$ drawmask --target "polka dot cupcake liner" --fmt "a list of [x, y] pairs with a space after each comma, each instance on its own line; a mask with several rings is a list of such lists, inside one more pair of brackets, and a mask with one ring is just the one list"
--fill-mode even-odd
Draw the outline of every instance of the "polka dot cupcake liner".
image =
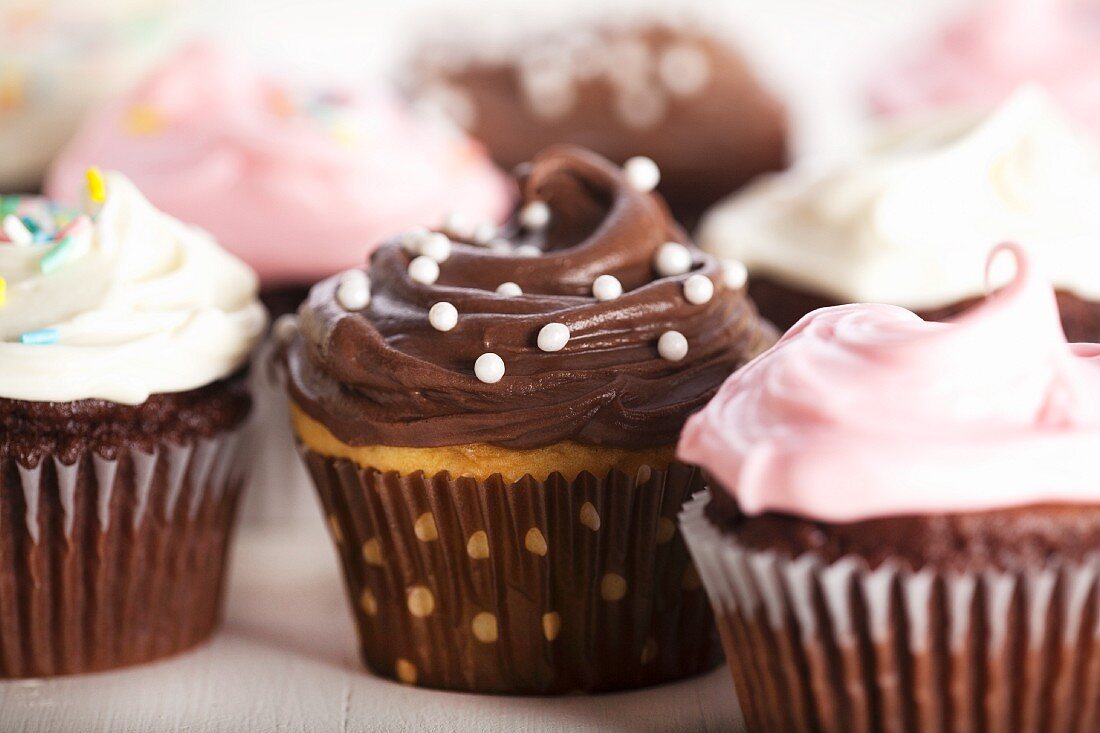
[[181, 444], [163, 442], [150, 451], [124, 450], [112, 460], [86, 449], [70, 463], [48, 455], [32, 466], [10, 457], [0, 455], [0, 678], [40, 677], [98, 671], [146, 662], [185, 650], [209, 638], [219, 619], [226, 554], [237, 500], [245, 480], [240, 459], [241, 429]]
[[1019, 731], [1096, 731], [1100, 723], [1100, 556], [1021, 569], [910, 570], [907, 564], [889, 560], [874, 568], [852, 556], [829, 562], [811, 552], [792, 560], [772, 552], [745, 548], [710, 522], [703, 512], [709, 496], [703, 492], [684, 509], [682, 527], [715, 611], [748, 731], [920, 731], [1012, 733]]
[[306, 460], [320, 495], [344, 571], [365, 664], [375, 673], [425, 687], [490, 693], [555, 694], [636, 688], [677, 679], [711, 669], [721, 662], [720, 646], [707, 600], [676, 524], [679, 508], [702, 484], [698, 470], [675, 462], [665, 470], [643, 467], [634, 476], [614, 471], [601, 478], [584, 472], [571, 482], [556, 473], [542, 482], [529, 477], [507, 483], [497, 475], [484, 480], [438, 475], [384, 473], [306, 450]]

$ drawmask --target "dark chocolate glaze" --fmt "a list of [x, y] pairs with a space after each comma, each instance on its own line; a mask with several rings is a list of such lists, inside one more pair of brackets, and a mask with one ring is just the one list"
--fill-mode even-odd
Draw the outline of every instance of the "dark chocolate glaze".
[[828, 523], [780, 513], [747, 516], [739, 511], [734, 497], [716, 485], [706, 509], [707, 517], [724, 531], [733, 534], [742, 545], [758, 550], [771, 550], [790, 558], [811, 552], [829, 563], [849, 555], [863, 558], [873, 568], [888, 560], [901, 561], [914, 570], [929, 567], [942, 571], [992, 567], [1012, 571], [1062, 560], [1082, 560], [1096, 553], [1100, 545], [1100, 506], [1039, 505], [979, 512], [898, 516], [871, 519], [847, 523]]
[[[348, 313], [334, 299], [339, 277], [320, 282], [300, 310], [300, 334], [286, 348], [292, 400], [344, 442], [353, 445], [439, 446], [485, 442], [511, 448], [534, 448], [565, 440], [620, 447], [648, 447], [675, 443], [685, 418], [704, 405], [731, 372], [772, 343], [774, 330], [759, 319], [744, 290], [726, 287], [718, 261], [692, 247], [693, 273], [702, 273], [716, 284], [712, 300], [695, 306], [683, 297], [684, 276], [660, 278], [654, 274], [654, 254], [665, 241], [688, 241], [657, 196], [638, 192], [627, 184], [618, 166], [579, 148], [557, 147], [540, 154], [521, 181], [525, 201], [546, 201], [552, 212], [551, 223], [542, 236], [516, 230], [510, 238], [517, 244], [536, 244], [544, 253], [536, 258], [499, 253], [457, 241], [434, 286], [410, 280], [406, 269], [412, 257], [396, 240], [384, 244], [371, 258], [372, 301], [363, 311]], [[538, 331], [549, 322], [564, 322], [571, 330], [571, 340], [563, 350], [545, 354], [536, 345]], [[484, 352], [494, 352], [504, 359], [507, 374], [497, 384], [484, 384], [474, 376], [473, 363]], [[690, 347], [682, 362], [667, 361], [658, 355], [657, 339], [668, 329], [682, 332]], [[454, 304], [459, 312], [458, 326], [445, 334], [430, 327], [427, 310], [440, 300]], [[615, 275], [624, 287], [623, 296], [601, 303], [591, 296], [592, 281], [601, 274]], [[494, 290], [507, 280], [519, 284], [525, 295], [507, 298]]]
[[[618, 44], [638, 44], [654, 57], [672, 47], [692, 47], [706, 59], [710, 77], [703, 89], [682, 97], [664, 91], [656, 78], [643, 78], [644, 88], [635, 93], [658, 95], [668, 105], [655, 124], [637, 127], [624, 121], [618, 106], [623, 91], [606, 75], [570, 81], [577, 96], [567, 112], [549, 118], [530, 109], [522, 89], [523, 58], [473, 59], [461, 66], [454, 62], [455, 54], [439, 53], [438, 43], [425, 50], [411, 75], [414, 94], [429, 93], [441, 83], [465, 93], [474, 106], [474, 120], [469, 133], [486, 144], [495, 162], [508, 169], [532, 158], [539, 150], [560, 142], [584, 146], [620, 164], [633, 155], [652, 157], [662, 171], [659, 189], [679, 221], [692, 228], [704, 210], [761, 173], [786, 169], [788, 124], [783, 106], [761, 85], [743, 58], [726, 43], [704, 30], [691, 27], [675, 27], [654, 23], [592, 29], [607, 49]], [[550, 34], [527, 43], [529, 53], [564, 53], [569, 38]], [[443, 61], [433, 63], [433, 53]]]
[[36, 466], [43, 456], [53, 456], [71, 464], [84, 450], [91, 450], [106, 458], [114, 458], [126, 449], [135, 448], [148, 452], [154, 446], [165, 442], [183, 444], [197, 437], [210, 437], [235, 427], [245, 419], [251, 406], [244, 372], [199, 388], [177, 393], [154, 394], [141, 404], [129, 405], [94, 399], [65, 402], [40, 402], [0, 398], [0, 458], [14, 457], [24, 466]]
[[[788, 329], [803, 316], [816, 309], [842, 303], [824, 294], [801, 289], [762, 275], [752, 275], [749, 285], [749, 293], [761, 314], [783, 331]], [[1076, 343], [1100, 343], [1100, 303], [1089, 301], [1067, 291], [1057, 291], [1056, 295], [1064, 331], [1069, 341]], [[938, 321], [957, 315], [967, 310], [978, 302], [980, 298], [970, 298], [940, 308], [918, 311], [918, 315], [927, 320]]]

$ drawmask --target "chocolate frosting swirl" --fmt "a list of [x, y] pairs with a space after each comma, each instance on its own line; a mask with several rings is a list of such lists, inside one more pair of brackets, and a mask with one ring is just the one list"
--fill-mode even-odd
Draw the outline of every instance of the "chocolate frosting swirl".
[[[541, 153], [520, 177], [524, 200], [545, 202], [551, 211], [550, 224], [541, 230], [525, 229], [514, 222], [507, 227], [512, 245], [537, 245], [542, 256], [527, 257], [456, 240], [435, 284], [426, 285], [411, 279], [406, 271], [413, 256], [396, 240], [384, 244], [370, 259], [371, 300], [363, 310], [349, 312], [336, 300], [339, 276], [318, 283], [299, 311], [299, 332], [285, 350], [292, 399], [304, 411], [349, 445], [435, 446], [486, 443], [512, 448], [535, 448], [567, 440], [594, 445], [637, 448], [674, 444], [686, 418], [705, 404], [728, 374], [774, 341], [774, 331], [758, 317], [743, 288], [728, 287], [719, 262], [690, 245], [693, 266], [688, 275], [658, 277], [653, 266], [657, 250], [667, 241], [689, 242], [657, 196], [632, 189], [619, 168], [583, 149], [559, 146]], [[540, 328], [553, 321], [568, 325], [572, 337], [560, 352], [543, 352], [535, 345]], [[506, 375], [496, 384], [483, 383], [475, 376], [474, 363], [485, 352], [498, 353], [506, 365]], [[690, 347], [680, 362], [660, 357], [657, 340], [668, 329], [682, 332]], [[714, 282], [714, 296], [706, 303], [694, 305], [684, 297], [684, 280], [697, 272]], [[451, 302], [459, 311], [458, 324], [448, 332], [437, 331], [429, 323], [428, 310], [439, 301]], [[619, 298], [601, 302], [592, 296], [593, 281], [602, 273], [617, 277], [625, 290]], [[522, 296], [500, 295], [495, 288], [508, 280], [522, 287]]]

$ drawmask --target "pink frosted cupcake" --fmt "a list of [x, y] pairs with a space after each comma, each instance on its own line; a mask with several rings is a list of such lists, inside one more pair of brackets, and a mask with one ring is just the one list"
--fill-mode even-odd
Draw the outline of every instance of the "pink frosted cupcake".
[[52, 167], [45, 187], [52, 197], [74, 202], [84, 169], [91, 164], [114, 168], [130, 176], [157, 207], [208, 230], [258, 272], [267, 291], [297, 286], [301, 294], [316, 280], [361, 262], [365, 248], [411, 226], [434, 225], [454, 211], [473, 224], [498, 221], [507, 213], [512, 195], [507, 180], [491, 165], [479, 144], [440, 122], [416, 116], [381, 90], [367, 96], [297, 90], [257, 72], [215, 48], [199, 44], [184, 49], [135, 89], [91, 117]]
[[1022, 251], [1012, 246], [1017, 266], [1015, 281], [950, 322], [928, 322], [895, 305], [849, 305], [823, 309], [806, 316], [769, 351], [731, 377], [704, 410], [688, 420], [678, 449], [679, 459], [702, 466], [709, 476], [710, 496], [690, 503], [683, 517], [684, 534], [714, 608], [749, 731], [875, 731], [1015, 733], [1019, 731], [1096, 731], [1100, 722], [1100, 480], [1094, 466], [1100, 443], [1100, 345], [1066, 343], [1052, 287], [1031, 268]]
[[918, 112], [942, 106], [963, 107], [983, 112], [999, 103], [1022, 84], [1037, 83], [1047, 88], [1057, 102], [1100, 138], [1100, 96], [1096, 81], [1100, 74], [1100, 6], [1076, 0], [985, 0], [981, 6], [952, 23], [932, 43], [887, 66], [871, 85], [870, 96], [875, 110], [887, 115]]

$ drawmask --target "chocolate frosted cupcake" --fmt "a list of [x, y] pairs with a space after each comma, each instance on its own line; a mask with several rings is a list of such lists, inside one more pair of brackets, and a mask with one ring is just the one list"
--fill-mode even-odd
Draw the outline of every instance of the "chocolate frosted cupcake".
[[692, 227], [706, 208], [762, 173], [786, 168], [788, 128], [784, 108], [760, 83], [747, 63], [728, 43], [702, 25], [638, 18], [619, 23], [577, 22], [557, 31], [513, 34], [513, 38], [456, 41], [453, 28], [447, 30], [447, 39], [427, 45], [411, 75], [415, 95], [441, 108], [486, 145], [496, 161], [507, 169], [527, 160], [546, 146], [563, 142], [583, 145], [619, 163], [642, 154], [657, 162], [662, 174], [659, 190], [680, 222]]
[[1100, 444], [1100, 345], [1068, 345], [1060, 327], [1053, 289], [1032, 271], [1023, 251], [1013, 247], [1018, 271], [1014, 282], [947, 324], [927, 322], [898, 307], [882, 305], [841, 306], [813, 312], [763, 356], [729, 379], [706, 409], [687, 422], [678, 455], [705, 468], [712, 489], [685, 509], [683, 530], [716, 613], [748, 729], [755, 731], [939, 731], [944, 733], [1095, 730], [1100, 722], [1100, 652], [1097, 630], [1100, 587], [1100, 485], [1091, 460]]
[[0, 238], [0, 526], [0, 677], [32, 677], [96, 671], [150, 660], [186, 649], [208, 637], [217, 622], [229, 532], [244, 468], [238, 458], [239, 429], [250, 408], [242, 371], [265, 323], [254, 273], [201, 233], [155, 210], [126, 179], [116, 174], [104, 178], [89, 170], [86, 213], [64, 210], [41, 198], [2, 197], [4, 238]]
[[378, 673], [424, 686], [485, 692], [544, 693], [605, 690], [648, 685], [709, 669], [719, 658], [711, 617], [673, 520], [683, 502], [702, 485], [697, 471], [672, 457], [684, 418], [703, 405], [727, 375], [774, 340], [740, 287], [727, 286], [719, 263], [690, 246], [657, 197], [632, 187], [618, 168], [584, 150], [562, 147], [540, 154], [521, 182], [526, 202], [500, 237], [478, 241], [417, 230], [380, 248], [371, 259], [370, 275], [356, 269], [316, 285], [299, 315], [300, 332], [286, 347], [293, 421], [338, 547], [367, 665]]
[[[969, 308], [983, 294], [982, 266], [989, 248], [1003, 241], [1018, 241], [1029, 248], [1056, 285], [1065, 330], [1071, 341], [1100, 342], [1100, 264], [1095, 243], [1100, 236], [1100, 209], [1091, 203], [1100, 198], [1100, 148], [1073, 126], [1042, 89], [1024, 88], [992, 113], [980, 118], [952, 111], [883, 130], [858, 159], [831, 170], [798, 169], [763, 181], [716, 207], [705, 217], [698, 234], [701, 247], [715, 254], [742, 260], [751, 274], [750, 293], [763, 315], [784, 330], [815, 308], [850, 302], [882, 302], [902, 306], [935, 321]], [[995, 272], [995, 281], [1004, 282], [1003, 272]]]

